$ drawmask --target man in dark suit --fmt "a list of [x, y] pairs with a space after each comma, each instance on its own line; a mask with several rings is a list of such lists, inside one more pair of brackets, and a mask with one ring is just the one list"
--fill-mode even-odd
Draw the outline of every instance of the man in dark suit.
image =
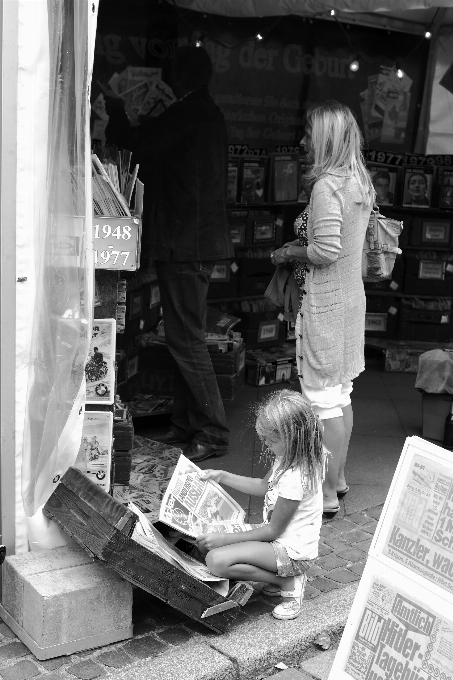
[[226, 192], [228, 168], [228, 144], [226, 127], [223, 115], [210, 96], [208, 86], [213, 70], [208, 54], [201, 47], [185, 46], [177, 49], [172, 64], [172, 88], [178, 100], [159, 116], [135, 127], [129, 124], [122, 100], [106, 96], [106, 109], [110, 119], [106, 131], [107, 140], [133, 152], [135, 161], [140, 164], [139, 176], [145, 185], [142, 256], [155, 260], [163, 310], [166, 342], [176, 364], [171, 432], [161, 440], [171, 443], [184, 441], [190, 445], [184, 454], [195, 462], [227, 452], [229, 434], [223, 406], [205, 339], [207, 296], [209, 281], [216, 261], [234, 256], [226, 213]]

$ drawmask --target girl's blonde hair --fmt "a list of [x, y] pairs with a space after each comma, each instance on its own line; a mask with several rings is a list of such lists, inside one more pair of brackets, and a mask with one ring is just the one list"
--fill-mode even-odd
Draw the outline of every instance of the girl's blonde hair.
[[305, 400], [300, 393], [286, 389], [272, 393], [259, 404], [257, 409], [256, 430], [258, 435], [263, 442], [268, 435], [277, 438], [284, 442], [284, 455], [278, 470], [278, 478], [289, 468], [298, 468], [306, 478], [309, 490], [315, 491], [322, 480], [325, 460], [322, 442], [322, 425], [309, 404]]
[[334, 100], [312, 106], [307, 112], [306, 123], [311, 129], [312, 148], [310, 161], [312, 165], [303, 178], [311, 186], [324, 174], [335, 174], [355, 177], [358, 182], [362, 195], [362, 199], [366, 206], [372, 205], [375, 200], [375, 191], [362, 154], [363, 139], [359, 128], [354, 116], [348, 107]]

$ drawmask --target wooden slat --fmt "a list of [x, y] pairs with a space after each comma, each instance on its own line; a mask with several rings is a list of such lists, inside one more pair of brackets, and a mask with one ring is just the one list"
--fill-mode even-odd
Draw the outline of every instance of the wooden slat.
[[80, 471], [75, 468], [70, 467], [61, 479], [59, 487], [62, 484], [68, 489], [78, 496], [88, 505], [99, 514], [103, 516], [112, 526], [116, 526], [118, 522], [123, 522], [123, 518], [126, 517], [127, 521], [122, 530], [125, 534], [131, 536], [134, 528], [138, 520], [137, 516], [125, 506], [117, 501], [107, 494], [99, 487], [90, 480]]

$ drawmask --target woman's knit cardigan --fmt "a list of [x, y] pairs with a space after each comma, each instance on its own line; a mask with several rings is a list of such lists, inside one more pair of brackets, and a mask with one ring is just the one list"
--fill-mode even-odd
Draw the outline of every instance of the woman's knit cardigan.
[[307, 254], [312, 263], [307, 274], [302, 308], [303, 320], [303, 359], [302, 370], [303, 380], [306, 385], [317, 388], [341, 384], [356, 377], [364, 368], [364, 329], [366, 304], [361, 272], [362, 249], [371, 208], [364, 205], [357, 180], [353, 177], [329, 174], [321, 177], [314, 185], [310, 200], [307, 228], [308, 242]]

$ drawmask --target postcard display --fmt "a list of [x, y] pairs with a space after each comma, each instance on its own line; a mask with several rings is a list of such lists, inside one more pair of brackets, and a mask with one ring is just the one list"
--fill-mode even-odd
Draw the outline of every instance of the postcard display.
[[418, 437], [408, 437], [406, 441], [370, 549], [368, 559], [328, 680], [453, 680], [453, 464], [450, 452]]

